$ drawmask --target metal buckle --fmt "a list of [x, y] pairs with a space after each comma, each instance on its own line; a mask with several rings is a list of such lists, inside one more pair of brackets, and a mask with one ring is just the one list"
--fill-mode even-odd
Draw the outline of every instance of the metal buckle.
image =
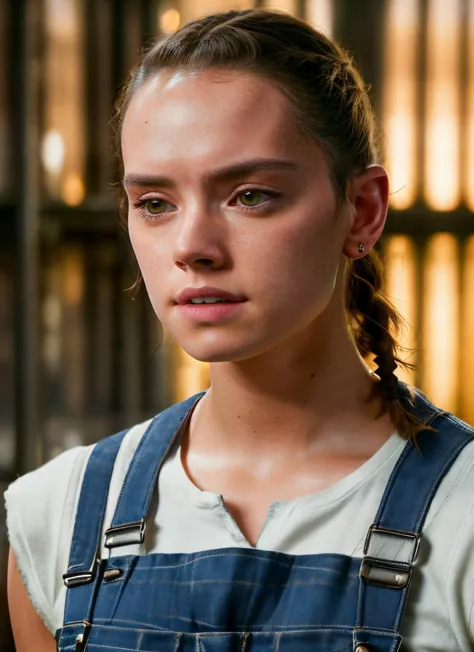
[[105, 533], [105, 547], [110, 548], [118, 547], [133, 544], [143, 544], [146, 527], [144, 519], [140, 521], [121, 525], [109, 528]]
[[93, 577], [93, 572], [88, 571], [81, 573], [66, 573], [62, 575], [64, 582], [65, 586], [68, 588], [79, 585], [86, 584], [92, 581]]
[[406, 587], [410, 580], [412, 573], [412, 569], [411, 565], [406, 565], [396, 562], [382, 561], [378, 559], [369, 557], [365, 557], [362, 561], [360, 572], [360, 577], [367, 583], [373, 585], [391, 588], [401, 589]]
[[96, 570], [96, 566], [99, 562], [98, 555], [98, 551], [96, 550], [92, 564], [91, 568], [87, 571], [71, 571], [67, 572], [62, 576], [65, 586], [69, 588], [89, 583], [93, 580]]
[[371, 538], [373, 534], [380, 534], [388, 536], [399, 537], [405, 539], [411, 539], [415, 544], [413, 550], [411, 559], [408, 562], [399, 562], [411, 565], [416, 561], [418, 555], [420, 543], [420, 535], [412, 532], [393, 530], [387, 528], [383, 528], [373, 525], [369, 529], [366, 538], [363, 551], [366, 556], [369, 549]]
[[[364, 557], [361, 564], [360, 573], [360, 577], [369, 584], [400, 589], [406, 587], [411, 578], [412, 572], [412, 565], [416, 560], [418, 555], [420, 542], [420, 535], [415, 533], [403, 531], [393, 530], [372, 525], [368, 531], [364, 546]], [[367, 556], [370, 546], [370, 541], [373, 534], [378, 534], [412, 540], [414, 543], [410, 558], [406, 561], [395, 561], [371, 556]]]
[[91, 628], [91, 624], [87, 621], [83, 621], [84, 630], [83, 633], [78, 635], [76, 639], [75, 648], [75, 652], [82, 652], [84, 651]]

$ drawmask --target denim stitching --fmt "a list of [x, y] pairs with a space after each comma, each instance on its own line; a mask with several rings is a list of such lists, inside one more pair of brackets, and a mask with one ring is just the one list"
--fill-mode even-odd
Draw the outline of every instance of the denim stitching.
[[140, 648], [143, 638], [144, 632], [140, 632], [137, 637], [137, 644], [136, 642], [135, 652], [137, 652], [141, 649]]
[[[252, 627], [248, 632], [248, 625], [237, 626], [234, 632], [224, 631], [206, 632], [200, 634], [201, 636], [239, 634], [246, 634], [255, 636], [274, 633], [319, 632], [317, 633], [336, 631], [342, 633], [347, 633], [355, 629], [351, 626], [339, 625], [322, 625], [318, 626], [312, 622], [308, 623], [298, 623], [298, 625], [272, 625], [271, 629], [265, 629], [265, 625]], [[153, 634], [163, 634], [178, 633], [173, 630], [158, 628], [152, 624], [144, 623], [136, 621], [130, 621], [123, 619], [114, 619], [114, 623], [122, 623], [126, 625], [134, 624], [137, 627], [127, 627], [127, 631], [139, 633], [144, 630], [148, 633]], [[121, 629], [109, 624], [110, 620], [102, 618], [94, 620], [94, 625], [97, 630], [108, 628], [117, 629]], [[204, 626], [213, 626], [206, 622], [174, 615], [174, 618]], [[391, 634], [391, 629], [386, 631]], [[386, 630], [376, 630], [382, 632]]]
[[[150, 424], [141, 439], [131, 463], [128, 468], [126, 476], [122, 486], [112, 522], [115, 525], [119, 525], [116, 520], [122, 509], [122, 504], [124, 496], [128, 491], [128, 487], [132, 474], [142, 462], [143, 450], [145, 443], [152, 434], [151, 430], [156, 421], [161, 417], [164, 421], [162, 428], [164, 432], [176, 417], [174, 413], [167, 415], [167, 423], [162, 413], [153, 418]], [[167, 445], [163, 454], [156, 467], [152, 476], [151, 481], [143, 501], [140, 505], [136, 507], [138, 513], [141, 514], [141, 518], [146, 518], [150, 503], [152, 494], [156, 485], [158, 473], [181, 428], [190, 415], [205, 392], [200, 392], [193, 402], [187, 409], [185, 415], [179, 418], [178, 423]]]
[[437, 510], [433, 515], [429, 523], [425, 524], [423, 529], [423, 533], [426, 533], [434, 521], [437, 516], [444, 508], [446, 504], [454, 493], [464, 478], [466, 473], [471, 470], [473, 466], [474, 456], [474, 451], [466, 461], [462, 469], [459, 473], [449, 492], [445, 495]]
[[173, 652], [178, 652], [179, 648], [181, 644], [181, 640], [183, 635], [182, 633], [176, 633], [175, 638], [175, 644]]
[[274, 640], [274, 652], [279, 652], [280, 645], [281, 633], [277, 633]]
[[406, 605], [407, 601], [408, 592], [412, 581], [412, 576], [408, 582], [405, 588], [402, 589], [399, 601], [399, 606], [397, 611], [395, 620], [394, 625], [394, 630], [398, 633], [400, 629], [401, 623]]
[[[363, 605], [364, 593], [365, 585], [363, 580], [360, 576], [359, 581], [358, 602], [357, 606], [356, 619], [356, 628], [361, 627], [362, 625], [362, 615]], [[362, 560], [361, 562], [361, 569], [362, 567]]]
[[354, 631], [356, 634], [360, 632], [361, 633], [368, 633], [375, 634], [379, 636], [391, 637], [399, 634], [393, 630], [388, 630], [379, 628], [365, 627], [361, 627], [359, 628], [355, 628]]
[[128, 467], [126, 475], [123, 483], [121, 489], [116, 505], [115, 512], [112, 521], [113, 524], [115, 520], [115, 515], [117, 514], [119, 506], [121, 503], [126, 490], [128, 487], [128, 480], [134, 466], [134, 461], [138, 459], [139, 454], [143, 446], [145, 441], [149, 435], [150, 430], [152, 426], [158, 418], [158, 415], [153, 418], [143, 434], [137, 447], [134, 455], [131, 462]]
[[[322, 553], [318, 555], [285, 555], [290, 558], [287, 562], [259, 554], [254, 554], [250, 555], [237, 551], [233, 548], [223, 548], [221, 552], [214, 552], [211, 554], [206, 554], [196, 558], [171, 565], [166, 564], [160, 565], [156, 565], [152, 563], [149, 565], [141, 564], [135, 568], [136, 571], [142, 571], [157, 570], [161, 568], [168, 570], [174, 568], [184, 568], [190, 565], [197, 564], [201, 561], [215, 558], [229, 556], [230, 553], [233, 558], [248, 558], [257, 559], [281, 566], [286, 569], [293, 567], [297, 569], [315, 571], [320, 571], [320, 570], [337, 573], [342, 572], [333, 568], [316, 565], [303, 565], [298, 563], [298, 557], [314, 557], [318, 558], [325, 557], [337, 557], [338, 559], [342, 557], [348, 558], [348, 555], [337, 555], [330, 553]], [[157, 555], [166, 555], [166, 553], [151, 553], [150, 557]], [[285, 553], [275, 553], [279, 555]], [[258, 553], [262, 551], [254, 551]]]
[[[438, 489], [441, 482], [447, 471], [452, 465], [460, 453], [467, 444], [469, 442], [463, 441], [456, 448], [451, 456], [445, 464], [443, 469], [444, 473], [440, 476], [432, 491], [427, 498], [424, 505], [419, 517], [416, 523], [416, 527], [415, 531], [418, 532], [421, 528], [421, 526], [427, 513], [432, 500], [435, 493]], [[474, 438], [474, 430], [472, 434]]]

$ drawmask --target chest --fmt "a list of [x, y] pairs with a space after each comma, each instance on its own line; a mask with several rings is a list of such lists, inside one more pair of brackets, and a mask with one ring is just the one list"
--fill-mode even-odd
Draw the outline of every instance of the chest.
[[347, 477], [365, 461], [361, 456], [328, 456], [296, 466], [290, 465], [280, 468], [277, 472], [265, 473], [261, 467], [250, 468], [229, 466], [209, 468], [202, 464], [183, 465], [191, 481], [203, 491], [208, 491], [222, 495], [226, 509], [232, 517], [240, 531], [251, 545], [255, 546], [269, 518], [276, 503], [285, 503], [322, 492]]

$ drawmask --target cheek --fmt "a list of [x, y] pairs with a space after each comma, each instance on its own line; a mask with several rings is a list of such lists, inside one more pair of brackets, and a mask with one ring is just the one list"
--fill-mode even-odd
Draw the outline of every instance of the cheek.
[[304, 225], [299, 225], [278, 234], [276, 238], [270, 237], [266, 247], [265, 268], [262, 283], [269, 283], [272, 289], [272, 300], [279, 302], [283, 301], [293, 305], [310, 304], [314, 303], [316, 307], [329, 299], [333, 290], [339, 265], [342, 246], [341, 237], [333, 216], [331, 215], [325, 219], [321, 219], [317, 216], [305, 221]]

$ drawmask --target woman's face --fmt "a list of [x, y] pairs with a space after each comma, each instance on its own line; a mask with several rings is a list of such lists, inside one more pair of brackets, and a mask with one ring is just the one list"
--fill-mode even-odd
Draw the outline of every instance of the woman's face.
[[[333, 296], [344, 243], [350, 228], [349, 219], [336, 216], [336, 200], [323, 150], [301, 137], [287, 99], [273, 84], [251, 74], [210, 70], [197, 73], [185, 72], [162, 72], [137, 90], [126, 113], [121, 139], [125, 172], [124, 183], [129, 202], [129, 234], [153, 308], [168, 333], [194, 358], [209, 362], [247, 360], [298, 340], [303, 330], [310, 333]], [[177, 296], [186, 288], [197, 288], [210, 285], [246, 298], [231, 314], [217, 321], [188, 317], [188, 309], [176, 304]]]

